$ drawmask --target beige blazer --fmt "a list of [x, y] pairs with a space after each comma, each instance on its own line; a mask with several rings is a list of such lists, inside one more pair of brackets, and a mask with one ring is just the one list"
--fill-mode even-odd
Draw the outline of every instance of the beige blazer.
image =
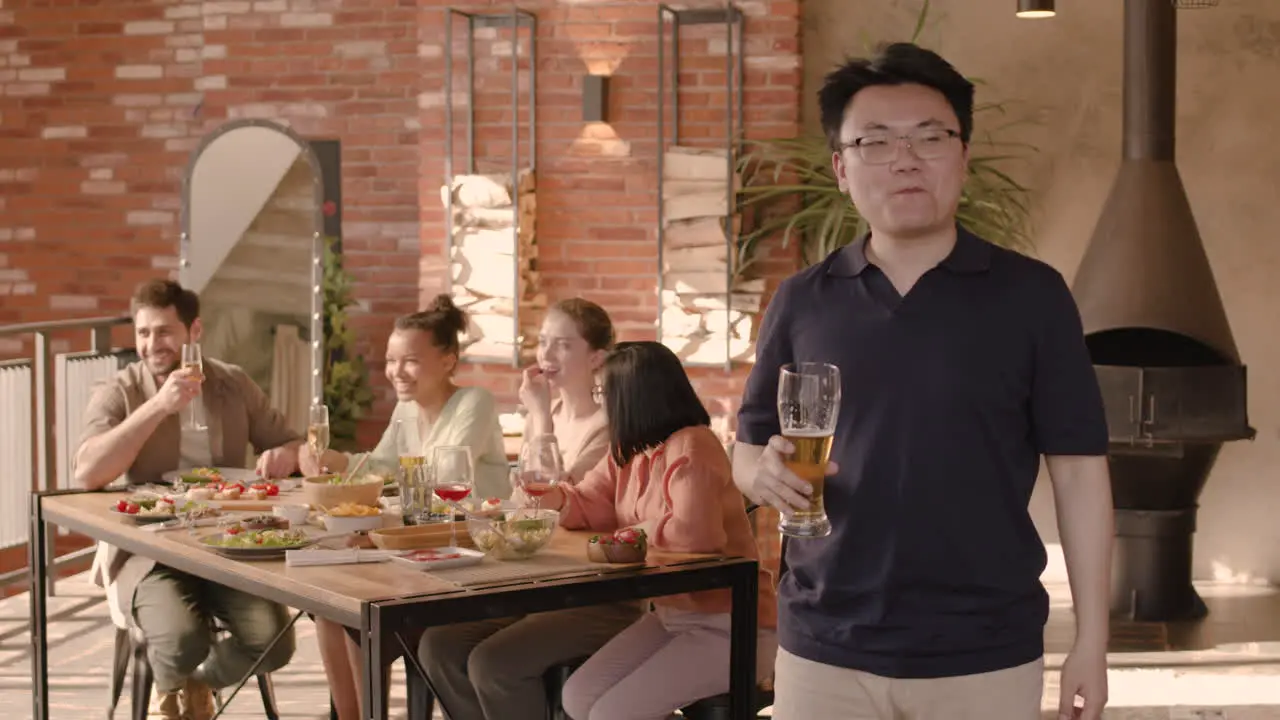
[[[302, 439], [287, 424], [284, 417], [271, 407], [270, 399], [239, 367], [206, 358], [204, 362], [205, 381], [202, 395], [213, 465], [220, 467], [247, 467], [249, 444], [258, 453]], [[82, 443], [114, 428], [159, 391], [154, 377], [141, 362], [135, 362], [96, 387], [85, 411]], [[108, 604], [117, 627], [132, 625], [132, 600], [137, 584], [154, 568], [154, 561], [139, 557], [104, 543], [99, 543], [92, 572], [94, 582], [108, 591]], [[164, 472], [180, 469], [181, 415], [175, 414], [165, 419], [146, 442], [125, 475], [130, 485], [160, 482]]]

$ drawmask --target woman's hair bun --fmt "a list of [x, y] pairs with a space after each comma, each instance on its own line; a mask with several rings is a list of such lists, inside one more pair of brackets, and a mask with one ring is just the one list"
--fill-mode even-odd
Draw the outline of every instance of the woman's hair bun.
[[447, 352], [458, 353], [460, 348], [459, 336], [466, 331], [468, 322], [467, 314], [457, 306], [449, 294], [438, 294], [424, 310], [400, 317], [395, 321], [395, 328], [402, 331], [415, 330], [430, 333], [436, 346]]
[[441, 329], [446, 331], [460, 334], [466, 330], [467, 322], [467, 314], [458, 307], [450, 295], [442, 293], [435, 296], [427, 308], [427, 312], [439, 315], [437, 323], [442, 326]]

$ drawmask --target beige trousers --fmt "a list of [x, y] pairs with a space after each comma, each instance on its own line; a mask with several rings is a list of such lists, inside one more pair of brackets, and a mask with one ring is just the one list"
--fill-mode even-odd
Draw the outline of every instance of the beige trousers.
[[924, 679], [894, 679], [810, 661], [779, 648], [775, 668], [775, 702], [773, 712], [774, 720], [1040, 720], [1044, 658], [1009, 669], [964, 676]]

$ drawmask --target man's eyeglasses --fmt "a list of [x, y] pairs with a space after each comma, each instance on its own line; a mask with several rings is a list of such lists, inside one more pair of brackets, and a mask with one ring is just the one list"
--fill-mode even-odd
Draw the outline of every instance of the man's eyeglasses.
[[854, 148], [863, 162], [870, 165], [886, 164], [893, 161], [897, 156], [900, 142], [905, 142], [906, 146], [920, 159], [924, 160], [942, 157], [950, 151], [951, 140], [960, 138], [959, 132], [943, 128], [925, 128], [901, 135], [886, 133], [870, 134], [840, 145], [840, 149]]

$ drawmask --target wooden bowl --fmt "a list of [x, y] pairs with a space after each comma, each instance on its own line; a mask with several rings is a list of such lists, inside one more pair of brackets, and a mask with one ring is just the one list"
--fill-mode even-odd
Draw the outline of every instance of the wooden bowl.
[[[409, 550], [450, 546], [451, 542], [450, 528], [451, 523], [444, 522], [420, 525], [385, 528], [369, 531], [369, 538], [376, 547], [385, 550]], [[457, 547], [474, 548], [474, 544], [466, 530], [460, 528], [457, 534]], [[459, 526], [465, 525], [459, 522]]]
[[303, 495], [307, 503], [315, 509], [330, 508], [346, 503], [351, 503], [370, 506], [378, 506], [382, 491], [383, 483], [378, 478], [371, 481], [363, 479], [355, 480], [345, 484], [330, 484], [331, 480], [336, 479], [339, 475], [327, 475], [305, 478], [302, 483]]
[[588, 559], [593, 562], [600, 563], [627, 564], [643, 562], [647, 556], [647, 543], [638, 545], [613, 543], [609, 544], [588, 541], [587, 550]]

